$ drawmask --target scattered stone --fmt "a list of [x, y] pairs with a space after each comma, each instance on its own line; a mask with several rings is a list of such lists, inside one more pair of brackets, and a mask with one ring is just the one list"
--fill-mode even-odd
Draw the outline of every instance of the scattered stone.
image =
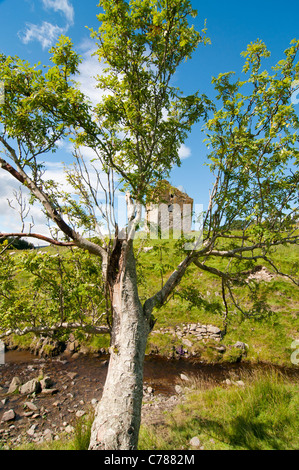
[[75, 372], [68, 372], [67, 374], [70, 379], [72, 380], [78, 376], [79, 375]]
[[2, 418], [2, 422], [6, 422], [11, 421], [15, 419], [16, 415], [13, 409], [11, 409], [7, 411], [3, 414]]
[[25, 402], [24, 405], [24, 407], [26, 407], [30, 409], [32, 411], [38, 411], [38, 407], [32, 402]]
[[193, 437], [189, 442], [189, 444], [193, 447], [199, 448], [201, 447], [201, 443], [198, 437]]
[[20, 386], [19, 390], [21, 394], [26, 394], [26, 395], [34, 393], [39, 393], [41, 390], [41, 386], [40, 382], [36, 379], [33, 379]]
[[47, 376], [43, 378], [40, 382], [42, 390], [49, 389], [50, 389], [53, 384], [52, 379], [49, 377]]
[[78, 410], [76, 413], [76, 417], [78, 417], [79, 418], [84, 416], [86, 412], [83, 410]]
[[57, 393], [58, 393], [59, 390], [55, 388], [44, 388], [46, 389], [42, 389], [42, 394], [45, 395], [53, 395]]
[[53, 439], [53, 433], [51, 429], [46, 429], [43, 434], [44, 439], [47, 441], [52, 441]]
[[181, 386], [179, 385], [175, 385], [175, 390], [177, 394], [181, 394], [183, 390]]
[[16, 376], [12, 380], [9, 387], [8, 394], [14, 393], [19, 387], [22, 383], [20, 378]]
[[27, 431], [27, 434], [31, 437], [33, 437], [35, 433], [36, 427], [37, 429], [37, 424], [33, 424]]
[[236, 384], [241, 387], [244, 387], [245, 385], [245, 384], [242, 380], [238, 380], [237, 382], [236, 380]]
[[254, 280], [258, 281], [257, 282], [261, 281], [270, 282], [274, 277], [274, 275], [270, 272], [263, 266], [256, 266], [253, 272], [247, 277], [247, 281]]
[[245, 343], [240, 341], [237, 341], [233, 346], [233, 347], [241, 349], [244, 351], [246, 351], [249, 347], [248, 348], [248, 344]]
[[65, 428], [65, 432], [69, 434], [74, 432], [74, 427], [70, 425], [67, 425]]
[[181, 380], [188, 381], [190, 380], [188, 376], [182, 373], [180, 375]]

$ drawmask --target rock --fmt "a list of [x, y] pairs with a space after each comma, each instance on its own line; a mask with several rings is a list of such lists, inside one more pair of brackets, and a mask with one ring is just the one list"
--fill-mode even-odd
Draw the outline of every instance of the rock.
[[201, 443], [198, 437], [193, 437], [189, 442], [189, 444], [193, 447], [197, 447], [197, 448], [201, 447]]
[[245, 385], [245, 384], [242, 380], [238, 380], [237, 382], [236, 380], [236, 385], [241, 386], [239, 387], [244, 387]]
[[248, 345], [246, 343], [239, 341], [237, 341], [233, 346], [233, 347], [241, 349], [244, 351], [246, 351], [248, 349]]
[[86, 412], [83, 410], [78, 410], [76, 413], [76, 417], [78, 417], [79, 418], [84, 416]]
[[204, 325], [199, 326], [201, 327], [197, 327], [196, 331], [199, 333], [206, 333], [207, 329], [208, 328]]
[[32, 437], [34, 436], [36, 428], [37, 428], [37, 424], [33, 424], [27, 431], [27, 434]]
[[207, 326], [207, 330], [209, 333], [216, 334], [221, 334], [221, 330], [217, 327], [210, 325]]
[[17, 390], [22, 383], [20, 378], [16, 376], [15, 378], [14, 376], [10, 384], [8, 392], [9, 394], [13, 393]]
[[181, 380], [188, 381], [190, 380], [189, 377], [182, 373], [180, 375]]
[[70, 379], [72, 380], [78, 376], [79, 375], [75, 372], [68, 372], [67, 374]]
[[181, 394], [183, 390], [181, 386], [179, 385], [175, 385], [175, 390], [177, 394]]
[[32, 411], [38, 411], [38, 407], [32, 402], [25, 402], [24, 405], [24, 407], [26, 407], [30, 409]]
[[48, 376], [47, 376], [43, 378], [40, 382], [42, 390], [46, 389], [50, 389], [50, 388], [53, 384], [53, 383], [52, 379]]
[[185, 339], [182, 339], [182, 343], [187, 347], [192, 347], [193, 345], [193, 343], [189, 340], [187, 338], [183, 338]]
[[52, 430], [48, 428], [48, 429], [45, 430], [43, 434], [44, 439], [47, 441], [52, 441], [53, 439], [53, 434]]
[[19, 390], [21, 394], [26, 394], [39, 393], [41, 390], [41, 386], [40, 382], [36, 379], [33, 379], [20, 386]]
[[7, 411], [3, 414], [2, 418], [2, 422], [6, 422], [11, 421], [15, 419], [16, 415], [13, 409], [11, 409]]
[[65, 428], [65, 432], [69, 434], [74, 432], [74, 427], [70, 425], [67, 425]]
[[45, 388], [47, 389], [43, 389], [42, 392], [43, 395], [53, 395], [57, 393], [58, 393], [58, 389], [54, 388]]

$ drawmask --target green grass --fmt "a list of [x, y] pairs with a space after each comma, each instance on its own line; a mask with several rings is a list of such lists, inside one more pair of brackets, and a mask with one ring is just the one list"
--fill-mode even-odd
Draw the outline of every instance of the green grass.
[[[294, 382], [275, 371], [259, 372], [243, 374], [242, 380], [246, 384], [242, 387], [235, 385], [211, 385], [207, 388], [200, 380], [194, 379], [188, 383], [189, 389], [186, 393], [186, 398], [166, 419], [165, 423], [155, 426], [141, 426], [138, 450], [186, 450], [193, 449], [189, 441], [194, 437], [199, 437], [200, 445], [204, 450], [297, 450], [299, 446], [299, 404], [298, 383]], [[77, 420], [74, 433], [71, 438], [61, 434], [60, 439], [38, 445], [33, 443], [24, 445], [14, 450], [87, 450], [93, 416], [91, 412], [87, 417]]]
[[202, 447], [206, 450], [297, 450], [299, 445], [299, 403], [298, 384], [290, 382], [275, 372], [265, 374], [244, 377], [245, 387], [231, 386], [217, 386], [211, 389], [204, 389], [199, 386], [192, 392], [188, 394], [185, 402], [177, 407], [167, 420], [166, 425], [155, 427], [142, 427], [139, 444], [139, 449], [157, 449], [162, 450], [191, 449], [190, 440], [195, 436], [199, 438]]
[[[299, 338], [299, 289], [288, 279], [276, 275], [272, 281], [258, 283], [258, 289], [257, 293], [259, 301], [254, 307], [249, 288], [234, 286], [234, 294], [246, 314], [245, 317], [228, 298], [229, 313], [228, 318], [227, 333], [223, 340], [223, 344], [228, 347], [238, 341], [246, 342], [249, 347], [246, 360], [255, 362], [262, 361], [291, 366], [290, 357], [292, 352], [291, 347], [293, 340]], [[224, 309], [221, 293], [221, 282], [216, 276], [199, 270], [196, 266], [192, 265], [174, 294], [162, 308], [155, 309], [154, 314], [156, 320], [155, 329], [166, 327], [173, 327], [187, 323], [195, 323], [212, 324], [222, 329], [224, 324]], [[152, 250], [145, 252], [140, 248], [140, 241], [136, 239], [136, 248], [140, 298], [142, 302], [160, 289], [162, 283], [182, 260], [185, 255], [176, 251], [175, 240], [148, 240], [143, 246], [153, 246]], [[288, 271], [298, 278], [298, 270], [299, 248], [295, 246], [286, 247], [282, 246], [275, 250], [273, 257], [279, 269]], [[147, 352], [155, 351], [170, 357], [174, 348], [180, 346], [173, 339], [172, 335], [156, 335], [149, 336]], [[195, 346], [200, 353], [200, 358], [210, 362], [231, 360], [229, 347], [226, 354], [219, 356], [213, 349], [213, 345], [200, 343]], [[109, 347], [109, 337], [89, 339], [88, 345], [92, 351]], [[219, 268], [225, 269], [227, 265], [227, 260], [216, 259], [207, 263]], [[42, 248], [43, 251], [57, 252], [56, 248]], [[26, 283], [26, 277], [20, 273], [20, 283]], [[273, 272], [271, 267], [267, 266], [269, 270]], [[66, 250], [61, 248], [62, 253]]]
[[[81, 418], [77, 418], [73, 424], [74, 430], [71, 437], [65, 434], [60, 435], [57, 440], [49, 441], [45, 441], [41, 444], [31, 443], [27, 443], [17, 447], [13, 450], [65, 450], [77, 450], [88, 450], [90, 440], [91, 428], [94, 417], [94, 413], [92, 409], [87, 415]], [[1, 445], [0, 448], [1, 451]]]
[[[290, 357], [292, 352], [290, 348], [293, 340], [299, 338], [299, 289], [290, 279], [279, 276], [275, 276], [270, 282], [259, 282], [256, 287], [258, 301], [254, 303], [250, 295], [250, 290], [245, 287], [234, 287], [234, 295], [245, 313], [241, 313], [228, 297], [228, 305], [229, 311], [227, 333], [223, 340], [223, 344], [227, 346], [231, 345], [238, 341], [243, 341], [249, 345], [247, 360], [252, 361], [262, 361], [291, 366]], [[222, 329], [224, 324], [224, 310], [221, 293], [221, 281], [214, 275], [201, 271], [192, 264], [173, 296], [164, 307], [153, 311], [157, 321], [154, 328], [171, 327], [185, 323], [195, 323], [212, 324]], [[175, 251], [175, 243], [170, 240], [150, 240], [146, 244], [155, 248], [147, 253], [140, 252], [138, 263], [141, 299], [145, 299], [160, 288], [162, 279], [155, 267], [162, 260], [167, 268], [163, 274], [163, 281], [184, 257]], [[282, 246], [275, 250], [273, 257], [279, 269], [289, 272], [298, 279], [298, 270], [299, 248], [295, 246], [288, 247]], [[148, 351], [158, 349], [164, 354], [167, 349], [167, 338], [157, 335], [150, 335]], [[226, 269], [227, 260], [216, 259], [206, 263], [219, 268]], [[203, 349], [201, 359], [213, 361], [218, 360], [213, 354], [207, 355]], [[168, 337], [169, 354], [174, 345], [173, 339]], [[273, 268], [264, 263], [265, 267], [273, 274]], [[229, 354], [223, 354], [222, 360], [230, 359]], [[197, 298], [193, 295], [197, 292]]]

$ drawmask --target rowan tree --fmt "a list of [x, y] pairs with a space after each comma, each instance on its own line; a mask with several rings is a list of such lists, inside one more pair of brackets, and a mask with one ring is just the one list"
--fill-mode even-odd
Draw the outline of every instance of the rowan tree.
[[[5, 103], [0, 106], [1, 131], [0, 138], [4, 154], [0, 159], [0, 166], [29, 190], [33, 200], [42, 204], [43, 210], [64, 236], [50, 239], [33, 232], [8, 235], [41, 238], [57, 245], [73, 245], [101, 258], [102, 280], [107, 306], [112, 316], [110, 361], [105, 385], [92, 428], [90, 449], [137, 449], [143, 387], [143, 366], [147, 337], [154, 324], [154, 309], [163, 305], [178, 286], [191, 264], [220, 278], [224, 303], [235, 282], [240, 282], [257, 261], [265, 260], [274, 266], [270, 252], [279, 245], [299, 243], [294, 224], [294, 217], [298, 203], [297, 140], [298, 120], [291, 98], [294, 91], [292, 84], [298, 79], [299, 69], [296, 60], [299, 42], [294, 40], [272, 73], [261, 70], [263, 60], [270, 55], [261, 41], [249, 45], [245, 53], [244, 80], [234, 80], [231, 73], [222, 74], [212, 81], [219, 93], [218, 101], [213, 105], [206, 96], [197, 93], [187, 96], [172, 86], [172, 78], [180, 64], [190, 57], [199, 44], [207, 42], [206, 31], [197, 32], [189, 22], [196, 14], [188, 0], [136, 0], [112, 2], [101, 0], [102, 13], [98, 15], [100, 27], [91, 33], [98, 46], [97, 56], [106, 65], [102, 76], [97, 77], [97, 86], [103, 94], [100, 103], [94, 107], [86, 99], [72, 80], [78, 69], [80, 60], [68, 38], [62, 37], [52, 51], [53, 66], [44, 69], [39, 66], [33, 67], [18, 58], [1, 56], [0, 77], [5, 83]], [[186, 250], [182, 241], [182, 261], [168, 278], [163, 277], [162, 288], [142, 303], [139, 296], [134, 249], [134, 235], [142, 216], [142, 204], [149, 200], [151, 192], [158, 181], [167, 177], [174, 165], [180, 164], [179, 149], [195, 122], [206, 117], [211, 113], [206, 125], [208, 143], [212, 151], [207, 157], [216, 180], [203, 219], [202, 235]], [[74, 194], [64, 192], [55, 181], [48, 180], [44, 155], [54, 149], [62, 138], [71, 139], [74, 146], [74, 165], [66, 169], [66, 179], [74, 188]], [[114, 209], [116, 177], [118, 187], [125, 191], [128, 216], [126, 228], [118, 225]], [[88, 162], [83, 158], [82, 146], [94, 150], [94, 159]], [[214, 259], [228, 259], [226, 270], [215, 268]], [[109, 227], [108, 235], [101, 230], [100, 213]], [[242, 229], [237, 233], [231, 228], [236, 220], [242, 220]], [[106, 193], [106, 204], [99, 203], [99, 187]], [[90, 232], [97, 236], [97, 240], [89, 236]]]

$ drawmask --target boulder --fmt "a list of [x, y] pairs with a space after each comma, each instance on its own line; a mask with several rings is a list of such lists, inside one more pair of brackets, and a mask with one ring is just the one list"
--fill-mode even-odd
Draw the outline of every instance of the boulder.
[[8, 392], [9, 394], [13, 393], [17, 390], [22, 383], [20, 378], [16, 376], [15, 378], [14, 376], [10, 384]]
[[221, 332], [220, 328], [210, 325], [207, 326], [207, 330], [209, 333], [216, 334], [221, 334]]
[[7, 411], [3, 414], [2, 418], [2, 422], [4, 422], [11, 421], [15, 419], [16, 415], [13, 409], [11, 409]]
[[38, 412], [36, 411], [38, 411], [38, 407], [32, 402], [25, 402], [24, 405], [24, 407], [28, 408], [32, 411]]
[[42, 390], [47, 389], [49, 389], [53, 384], [53, 383], [50, 377], [47, 376], [45, 377], [40, 381], [41, 387]]
[[41, 390], [41, 386], [40, 382], [36, 379], [32, 379], [21, 386], [19, 390], [21, 394], [26, 394], [26, 395], [34, 393], [39, 393]]

